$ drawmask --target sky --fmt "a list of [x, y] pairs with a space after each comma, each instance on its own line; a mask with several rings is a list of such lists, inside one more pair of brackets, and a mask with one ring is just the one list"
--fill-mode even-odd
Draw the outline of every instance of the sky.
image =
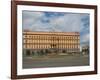
[[89, 26], [90, 28], [90, 23], [88, 22], [90, 22], [89, 18], [90, 20], [90, 15], [87, 13], [76, 13], [60, 12], [43, 12], [29, 11], [23, 10], [22, 13], [22, 24], [23, 30], [38, 31], [55, 32], [80, 32], [80, 42], [81, 46], [85, 45], [89, 45], [89, 35], [90, 31]]

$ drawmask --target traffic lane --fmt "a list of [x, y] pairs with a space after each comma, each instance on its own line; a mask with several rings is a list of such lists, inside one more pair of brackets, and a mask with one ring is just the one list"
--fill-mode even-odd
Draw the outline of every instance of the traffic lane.
[[23, 68], [42, 68], [45, 67], [43, 68], [48, 67], [63, 67], [67, 66], [65, 67], [70, 66], [82, 66], [89, 65], [89, 57], [87, 56], [65, 56], [62, 58], [41, 58], [40, 60], [40, 58], [36, 60], [37, 59], [31, 58], [24, 58], [23, 61]]

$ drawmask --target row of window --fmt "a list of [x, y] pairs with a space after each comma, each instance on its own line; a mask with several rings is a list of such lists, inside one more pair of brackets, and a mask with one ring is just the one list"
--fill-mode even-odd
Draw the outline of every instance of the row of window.
[[68, 45], [59, 45], [61, 46], [55, 45], [24, 45], [24, 48], [28, 48], [32, 49], [30, 48], [35, 49], [36, 49], [40, 48], [38, 49], [43, 48], [80, 48], [80, 46], [78, 45], [72, 45], [74, 46]]
[[[61, 42], [63, 43], [57, 43], [55, 42], [54, 44], [61, 45], [76, 45], [81, 43], [67, 43]], [[38, 45], [45, 44], [43, 45], [53, 44], [52, 42], [48, 43], [22, 43], [27, 45], [30, 44], [34, 45]]]
[[23, 43], [80, 43], [80, 41], [78, 40], [63, 40], [57, 41], [45, 40], [24, 40]]
[[58, 39], [56, 40], [61, 39], [79, 39], [79, 36], [47, 36], [41, 35], [43, 36], [33, 35], [24, 35], [23, 38], [27, 38], [36, 39], [56, 39], [54, 40]]

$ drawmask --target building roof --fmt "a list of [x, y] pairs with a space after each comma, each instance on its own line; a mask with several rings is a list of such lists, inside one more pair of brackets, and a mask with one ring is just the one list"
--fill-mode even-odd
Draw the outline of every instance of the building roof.
[[39, 35], [46, 35], [44, 34], [51, 35], [80, 35], [80, 33], [78, 32], [35, 32], [29, 31], [25, 31], [22, 33], [27, 35], [28, 34], [33, 35], [31, 34], [36, 35], [38, 34]]

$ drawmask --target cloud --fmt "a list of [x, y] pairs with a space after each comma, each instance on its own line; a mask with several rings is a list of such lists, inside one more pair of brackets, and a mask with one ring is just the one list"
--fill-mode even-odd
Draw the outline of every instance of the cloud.
[[36, 12], [28, 11], [24, 11], [23, 14], [23, 28], [28, 29], [35, 31], [41, 31], [39, 30], [44, 31], [56, 31], [63, 32], [61, 31], [66, 32], [79, 32], [80, 30], [80, 15], [78, 14], [74, 14], [68, 13], [70, 14], [66, 13], [67, 14], [63, 13], [59, 13], [55, 12], [56, 13], [50, 12], [51, 13], [47, 12], [49, 13], [45, 12], [47, 13], [43, 12]]
[[89, 34], [86, 34], [82, 35], [81, 41], [84, 43], [84, 42], [88, 42], [89, 40]]
[[23, 18], [22, 23], [23, 21], [22, 25], [23, 23], [23, 28], [26, 29], [30, 29], [31, 28], [33, 24], [37, 23], [38, 20], [43, 17], [44, 14], [40, 12], [27, 11], [23, 10], [25, 11], [22, 11], [22, 20]]
[[65, 32], [79, 32], [80, 30], [80, 16], [76, 14], [66, 14], [63, 16], [61, 16], [52, 20], [51, 19], [51, 24], [55, 29], [55, 31], [58, 30], [62, 32], [62, 31]]
[[80, 37], [80, 42], [82, 46], [87, 45], [89, 45], [90, 37], [89, 39], [90, 33], [90, 22], [89, 18], [90, 20], [89, 14], [85, 14], [81, 16], [81, 24]]

